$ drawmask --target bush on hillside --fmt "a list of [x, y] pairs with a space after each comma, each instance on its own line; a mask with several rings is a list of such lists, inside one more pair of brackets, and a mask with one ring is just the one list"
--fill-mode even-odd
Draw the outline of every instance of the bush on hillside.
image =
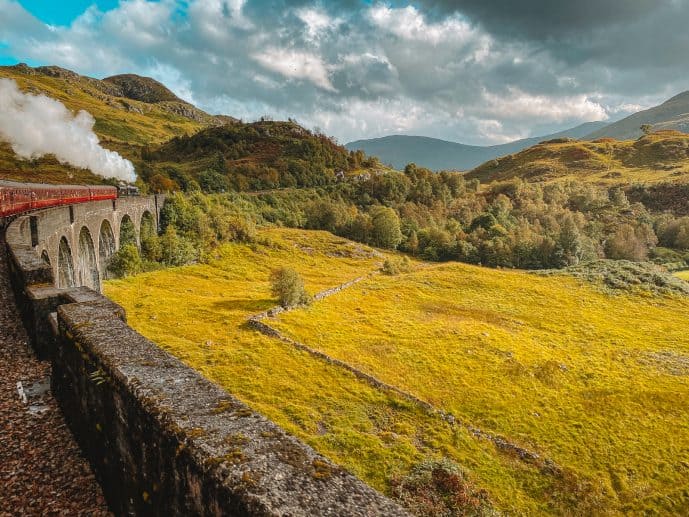
[[136, 274], [142, 271], [143, 265], [138, 249], [135, 244], [127, 243], [122, 246], [118, 251], [114, 253], [109, 262], [108, 269], [111, 275], [117, 278], [121, 278]]
[[394, 276], [404, 272], [408, 272], [411, 268], [411, 260], [406, 256], [402, 258], [387, 258], [384, 262], [381, 271], [382, 273], [390, 276]]
[[198, 252], [193, 243], [184, 237], [179, 235], [173, 226], [169, 226], [160, 238], [160, 255], [163, 263], [170, 266], [181, 266], [192, 262], [198, 259]]
[[682, 280], [670, 274], [662, 267], [649, 262], [635, 262], [624, 260], [597, 260], [559, 270], [548, 270], [540, 271], [539, 274], [550, 275], [555, 274], [560, 275], [564, 274], [573, 276], [599, 285], [609, 292], [642, 290], [656, 294], [670, 294], [689, 295], [689, 283]]
[[272, 294], [277, 298], [280, 305], [287, 308], [310, 303], [311, 298], [307, 293], [305, 289], [303, 280], [296, 270], [289, 268], [283, 267], [272, 272], [270, 277]]

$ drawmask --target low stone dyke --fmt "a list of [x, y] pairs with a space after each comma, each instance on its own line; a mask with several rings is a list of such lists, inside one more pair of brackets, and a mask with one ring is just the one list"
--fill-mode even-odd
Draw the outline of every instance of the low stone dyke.
[[110, 507], [116, 515], [198, 515], [383, 516], [408, 515], [404, 509], [313, 450], [127, 326], [125, 310], [88, 287], [57, 289], [54, 285], [51, 268], [35, 253], [40, 246], [31, 245], [14, 226], [23, 224], [20, 217], [7, 228], [6, 243], [12, 281], [23, 318], [38, 352], [52, 361], [52, 390], [78, 443], [93, 466]]
[[[557, 476], [562, 476], [562, 469], [553, 461], [525, 448], [513, 443], [503, 437], [482, 430], [461, 420], [451, 413], [438, 408], [414, 395], [393, 385], [388, 384], [373, 376], [346, 362], [333, 357], [287, 336], [267, 322], [283, 313], [305, 307], [298, 305], [290, 307], [276, 306], [250, 317], [247, 321], [248, 326], [269, 337], [277, 339], [320, 360], [348, 371], [361, 380], [380, 390], [394, 393], [402, 398], [419, 406], [429, 413], [437, 416], [451, 426], [461, 426], [468, 430], [475, 437], [491, 441], [498, 449], [520, 458], [524, 462], [535, 465], [544, 473]], [[313, 296], [313, 300], [318, 301], [334, 295], [368, 278], [364, 276], [318, 293]]]

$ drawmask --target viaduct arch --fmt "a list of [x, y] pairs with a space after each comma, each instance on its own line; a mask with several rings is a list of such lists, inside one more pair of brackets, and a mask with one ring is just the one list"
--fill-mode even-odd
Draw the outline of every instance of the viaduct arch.
[[[5, 232], [5, 245], [8, 256], [8, 276], [14, 288], [17, 304], [36, 354], [51, 361], [51, 389], [77, 441], [99, 477], [107, 500], [116, 515], [150, 514], [152, 508], [162, 515], [208, 514], [219, 515], [320, 515], [326, 507], [331, 515], [408, 515], [403, 509], [307, 446], [127, 326], [125, 310], [88, 286], [100, 287], [108, 257], [128, 239], [145, 247], [148, 233], [157, 227], [162, 199], [140, 197], [88, 203], [33, 212], [13, 220]], [[228, 436], [246, 436], [246, 451], [241, 462], [228, 461], [242, 451], [226, 440]], [[152, 488], [150, 479], [161, 483]], [[256, 474], [245, 481], [247, 472]]]
[[51, 268], [54, 287], [63, 288], [85, 286], [99, 292], [102, 281], [108, 278], [107, 265], [113, 254], [124, 244], [130, 243], [141, 246], [141, 239], [158, 230], [160, 213], [164, 200], [164, 196], [128, 197], [46, 209], [23, 216], [12, 226], [15, 242], [20, 242], [32, 250], [41, 261]]

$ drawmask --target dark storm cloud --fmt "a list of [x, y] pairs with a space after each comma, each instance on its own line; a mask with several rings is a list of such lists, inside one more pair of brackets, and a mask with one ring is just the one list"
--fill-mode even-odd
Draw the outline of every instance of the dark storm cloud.
[[558, 39], [564, 36], [586, 33], [600, 27], [629, 23], [679, 2], [671, 0], [583, 0], [569, 1], [547, 0], [487, 0], [422, 0], [421, 3], [437, 16], [452, 13], [460, 13], [483, 25], [493, 33], [510, 34], [519, 34], [530, 39]]
[[659, 101], [689, 86], [689, 32], [684, 27], [689, 17], [689, 0], [608, 0], [569, 2], [550, 1], [464, 0], [457, 2], [422, 0], [413, 4], [357, 1], [283, 0], [122, 0], [116, 9], [103, 13], [91, 8], [68, 27], [49, 27], [34, 18], [14, 0], [0, 0], [0, 38], [6, 45], [0, 52], [36, 62], [56, 64], [98, 77], [127, 71], [152, 76], [169, 85], [176, 93], [206, 109], [250, 119], [266, 114], [281, 118], [294, 117], [308, 125], [316, 125], [344, 140], [394, 133], [414, 133], [476, 143], [497, 142], [619, 114]]

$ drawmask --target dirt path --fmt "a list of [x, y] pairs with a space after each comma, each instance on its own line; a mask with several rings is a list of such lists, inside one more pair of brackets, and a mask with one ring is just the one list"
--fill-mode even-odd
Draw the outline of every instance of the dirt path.
[[[82, 456], [49, 390], [50, 364], [37, 360], [29, 348], [25, 331], [20, 321], [8, 279], [4, 238], [0, 233], [0, 516], [34, 516], [56, 515], [75, 516], [79, 515], [100, 516], [109, 515], [100, 487], [97, 483], [88, 463]], [[20, 398], [18, 381], [25, 396], [25, 401]]]

